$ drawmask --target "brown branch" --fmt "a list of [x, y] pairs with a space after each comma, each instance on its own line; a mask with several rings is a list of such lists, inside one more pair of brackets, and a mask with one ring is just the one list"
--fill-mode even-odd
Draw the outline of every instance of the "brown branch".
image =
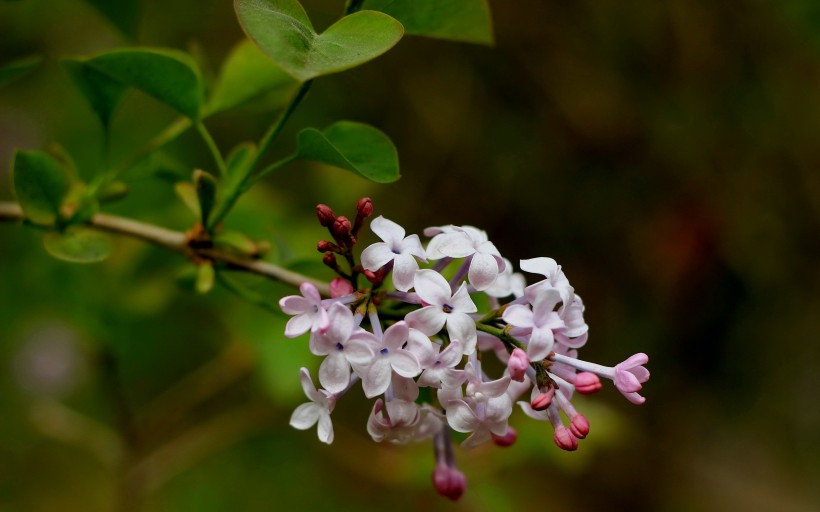
[[[190, 244], [184, 233], [122, 217], [97, 212], [88, 222], [87, 226], [104, 231], [139, 239], [180, 253], [190, 257], [195, 256], [201, 259], [206, 259], [225, 263], [235, 268], [253, 273], [297, 287], [306, 281], [314, 284], [322, 295], [329, 296], [329, 288], [328, 284], [267, 262], [238, 254], [224, 249], [195, 247]], [[21, 222], [25, 220], [25, 215], [18, 204], [0, 201], [0, 221], [11, 222]]]

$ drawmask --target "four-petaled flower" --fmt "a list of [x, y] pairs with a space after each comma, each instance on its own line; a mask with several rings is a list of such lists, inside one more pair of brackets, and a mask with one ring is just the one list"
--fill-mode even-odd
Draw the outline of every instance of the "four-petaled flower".
[[365, 365], [373, 358], [373, 351], [370, 347], [370, 343], [375, 343], [375, 337], [370, 333], [362, 329], [354, 330], [354, 321], [352, 312], [344, 304], [334, 303], [328, 312], [330, 324], [324, 332], [318, 332], [311, 336], [310, 347], [312, 354], [326, 356], [319, 369], [319, 381], [324, 388], [333, 393], [339, 393], [346, 389], [349, 383], [351, 374], [351, 365]]
[[372, 231], [384, 241], [375, 243], [365, 248], [361, 255], [361, 262], [364, 269], [375, 271], [392, 262], [392, 275], [393, 283], [397, 290], [408, 291], [413, 285], [415, 273], [419, 268], [416, 258], [426, 262], [426, 255], [418, 236], [415, 234], [405, 237], [405, 230], [398, 224], [379, 215], [370, 225]]
[[318, 423], [317, 433], [319, 440], [327, 444], [331, 444], [334, 437], [333, 427], [330, 415], [336, 405], [336, 396], [325, 390], [317, 390], [313, 383], [307, 368], [300, 368], [300, 379], [305, 395], [311, 400], [297, 407], [292, 414], [290, 421], [292, 427], [302, 430], [306, 430]]
[[329, 322], [328, 314], [322, 303], [322, 299], [315, 285], [305, 281], [300, 287], [302, 296], [295, 295], [283, 297], [279, 302], [280, 309], [287, 314], [295, 316], [288, 321], [285, 330], [285, 335], [291, 338], [299, 336], [309, 330], [314, 331], [327, 329]]
[[455, 294], [451, 294], [450, 286], [442, 275], [430, 269], [417, 271], [414, 282], [416, 293], [426, 306], [412, 312], [405, 317], [409, 326], [419, 330], [429, 337], [437, 333], [446, 325], [451, 339], [459, 339], [463, 345], [463, 354], [468, 355], [474, 351], [477, 339], [475, 322], [468, 314], [477, 312], [477, 308], [464, 285], [457, 290]]
[[481, 291], [490, 287], [505, 268], [505, 262], [494, 244], [488, 240], [487, 233], [472, 226], [445, 226], [428, 228], [423, 232], [428, 236], [433, 236], [427, 247], [427, 257], [433, 260], [441, 259], [446, 257], [455, 258], [467, 258], [469, 262], [468, 279], [470, 283], [476, 290]]

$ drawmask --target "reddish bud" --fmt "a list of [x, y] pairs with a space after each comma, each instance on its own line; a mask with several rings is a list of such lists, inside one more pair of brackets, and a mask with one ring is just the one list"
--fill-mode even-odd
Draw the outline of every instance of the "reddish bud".
[[336, 216], [332, 209], [328, 206], [323, 204], [316, 205], [316, 213], [319, 221], [321, 225], [325, 227], [329, 227], [333, 223], [336, 218]]
[[562, 449], [568, 451], [575, 451], [578, 447], [578, 440], [567, 428], [562, 425], [560, 425], [555, 429], [553, 439], [557, 446]]
[[377, 284], [383, 282], [383, 276], [380, 271], [375, 272], [375, 273], [369, 270], [364, 270], [363, 274], [368, 281], [373, 284]]
[[344, 279], [340, 277], [335, 277], [331, 282], [329, 286], [330, 290], [330, 294], [332, 298], [337, 298], [343, 296], [348, 295], [354, 292], [354, 288], [349, 282]]
[[581, 394], [592, 394], [600, 390], [602, 387], [599, 377], [595, 374], [590, 372], [580, 372], [575, 377], [574, 385], [577, 392]]
[[526, 371], [530, 363], [526, 352], [519, 348], [515, 348], [511, 354], [507, 365], [511, 379], [519, 382], [523, 382]]
[[549, 407], [552, 401], [555, 392], [554, 388], [550, 387], [546, 392], [543, 392], [535, 397], [531, 401], [531, 406], [533, 409], [538, 411], [545, 410]]
[[454, 468], [450, 467], [442, 463], [435, 467], [432, 477], [433, 484], [438, 493], [454, 501], [459, 499], [463, 494], [466, 488], [466, 478], [463, 473]]
[[333, 252], [326, 252], [323, 257], [323, 263], [327, 266], [333, 269], [337, 268], [338, 264], [337, 266], [336, 258]]
[[365, 197], [358, 201], [356, 209], [357, 211], [357, 215], [363, 218], [366, 218], [372, 215], [373, 211], [373, 204], [371, 198]]
[[338, 252], [339, 248], [334, 244], [328, 241], [324, 240], [320, 240], [317, 244], [317, 250], [320, 252]]
[[508, 447], [512, 445], [516, 442], [517, 438], [517, 433], [512, 427], [508, 427], [507, 432], [503, 436], [499, 436], [492, 434], [493, 441], [497, 446], [502, 447]]
[[338, 240], [346, 238], [349, 234], [351, 230], [352, 226], [350, 222], [347, 218], [343, 216], [339, 216], [332, 222], [332, 226], [330, 228], [331, 234]]
[[570, 430], [573, 435], [574, 436], [579, 439], [583, 439], [589, 434], [590, 426], [588, 421], [583, 414], [577, 414], [571, 418], [570, 426]]

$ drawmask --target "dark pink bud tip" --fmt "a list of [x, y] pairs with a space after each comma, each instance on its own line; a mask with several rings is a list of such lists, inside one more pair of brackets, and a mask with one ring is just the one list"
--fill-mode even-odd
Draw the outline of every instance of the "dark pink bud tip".
[[326, 252], [323, 257], [323, 263], [327, 266], [331, 268], [336, 268], [337, 266], [336, 258], [333, 252]]
[[321, 225], [325, 227], [329, 227], [333, 223], [336, 218], [336, 216], [332, 209], [328, 206], [323, 204], [316, 205], [316, 213], [319, 221]]
[[366, 218], [373, 214], [373, 204], [371, 198], [367, 197], [363, 197], [357, 204], [357, 214], [362, 217]]
[[336, 298], [348, 295], [354, 292], [354, 288], [349, 282], [342, 278], [336, 276], [331, 282], [329, 286], [330, 292], [332, 298]]
[[561, 425], [556, 428], [553, 437], [554, 441], [559, 448], [568, 451], [575, 451], [578, 447], [578, 440], [568, 429]]
[[459, 499], [463, 494], [466, 488], [466, 478], [463, 473], [454, 468], [450, 467], [445, 464], [438, 464], [435, 469], [432, 476], [433, 485], [438, 493], [454, 501]]
[[572, 435], [579, 439], [583, 439], [589, 434], [590, 426], [588, 421], [583, 414], [577, 414], [571, 418], [570, 427], [570, 431]]
[[581, 372], [576, 375], [574, 384], [576, 391], [581, 394], [592, 394], [600, 390], [602, 387], [599, 377], [595, 374], [590, 372]]
[[549, 388], [548, 391], [542, 393], [537, 396], [531, 400], [531, 406], [534, 410], [538, 411], [545, 410], [549, 407], [552, 401], [555, 392], [554, 388]]
[[492, 434], [493, 441], [497, 446], [502, 447], [507, 447], [511, 446], [516, 442], [517, 438], [517, 433], [512, 427], [508, 427], [507, 432], [503, 436], [499, 436]]
[[352, 226], [350, 222], [345, 216], [340, 216], [332, 222], [331, 232], [336, 239], [341, 239], [347, 237], [350, 233]]
[[324, 240], [320, 240], [317, 244], [317, 251], [325, 253], [323, 252], [333, 251], [338, 248], [335, 245], [328, 241]]

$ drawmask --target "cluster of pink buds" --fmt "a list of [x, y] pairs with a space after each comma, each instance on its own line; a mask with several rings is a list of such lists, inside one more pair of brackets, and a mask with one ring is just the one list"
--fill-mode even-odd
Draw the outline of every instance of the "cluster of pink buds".
[[[649, 377], [646, 354], [638, 353], [611, 368], [578, 359], [577, 352], [587, 341], [588, 327], [583, 318], [584, 304], [554, 259], [542, 257], [520, 261], [520, 269], [541, 278], [527, 287], [524, 276], [514, 272], [510, 261], [502, 257], [485, 232], [470, 226], [444, 226], [428, 228], [423, 234], [430, 239], [425, 248], [417, 234], [407, 236], [402, 226], [380, 216], [372, 220], [370, 228], [382, 240], [364, 249], [357, 264], [353, 252], [360, 229], [374, 209], [368, 197], [359, 201], [354, 224], [322, 204], [316, 208], [320, 223], [327, 228], [335, 242], [321, 241], [318, 245], [326, 264], [340, 275], [331, 284], [331, 298], [322, 298], [313, 284], [302, 284], [301, 294], [281, 299], [280, 308], [291, 316], [284, 335], [294, 338], [310, 331], [310, 352], [324, 358], [318, 370], [318, 390], [306, 369], [301, 369], [301, 381], [309, 402], [298, 406], [291, 418], [291, 426], [305, 430], [317, 425], [319, 440], [330, 444], [334, 438], [330, 416], [339, 398], [360, 383], [366, 397], [375, 400], [366, 428], [374, 441], [399, 444], [431, 439], [437, 459], [432, 481], [438, 493], [455, 500], [465, 491], [466, 477], [455, 467], [451, 431], [468, 435], [461, 444], [465, 450], [490, 441], [499, 446], [513, 445], [517, 433], [507, 424], [516, 402], [527, 416], [551, 423], [555, 445], [572, 452], [590, 431], [589, 421], [570, 403], [574, 392], [589, 394], [602, 389], [601, 378], [610, 379], [627, 400], [640, 405], [645, 399], [638, 393]], [[501, 376], [488, 376], [481, 361], [484, 354], [492, 354], [504, 368]], [[473, 298], [484, 293], [490, 310], [479, 312]], [[432, 388], [425, 401], [419, 399], [422, 388]], [[357, 281], [362, 274], [370, 285], [360, 288]], [[342, 269], [337, 258], [344, 259], [348, 270]], [[529, 400], [518, 400], [529, 391]], [[389, 276], [392, 287], [384, 286]]]

